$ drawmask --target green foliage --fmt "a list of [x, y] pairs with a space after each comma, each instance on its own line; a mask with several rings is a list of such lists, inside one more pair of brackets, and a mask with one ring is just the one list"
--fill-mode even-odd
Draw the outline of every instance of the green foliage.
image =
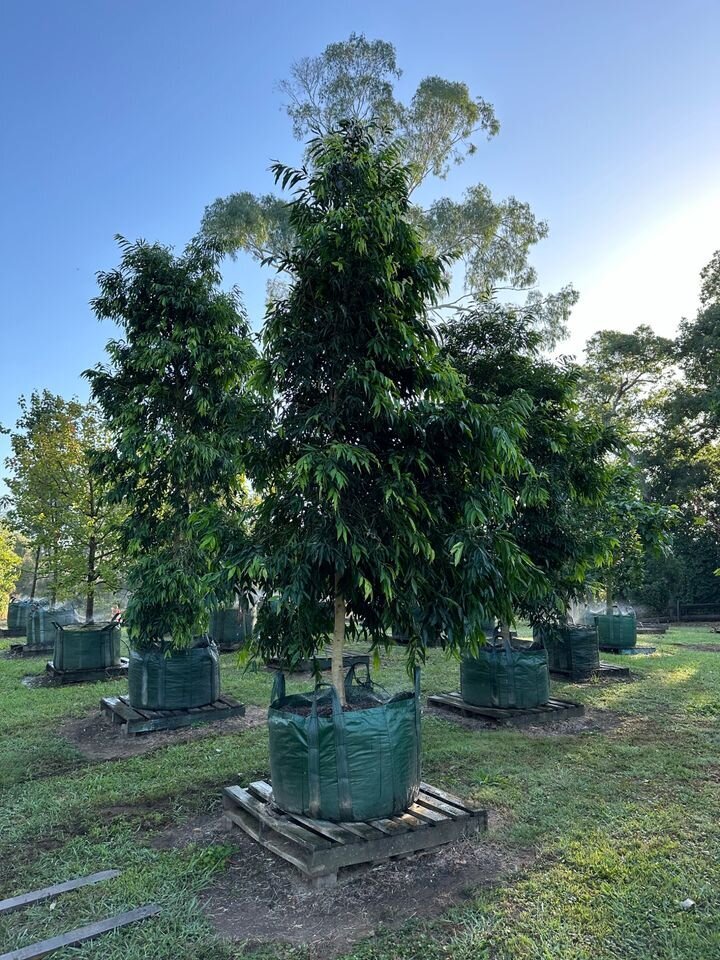
[[4, 616], [7, 609], [7, 604], [10, 593], [14, 590], [21, 569], [22, 561], [20, 556], [16, 550], [17, 536], [5, 522], [0, 521], [0, 616]]
[[424, 656], [424, 645], [438, 637], [455, 649], [478, 636], [481, 622], [509, 610], [501, 583], [526, 581], [531, 567], [506, 534], [503, 523], [513, 504], [504, 478], [520, 468], [517, 440], [528, 406], [517, 400], [498, 408], [469, 403], [454, 368], [441, 356], [427, 311], [444, 286], [443, 262], [427, 253], [408, 216], [411, 169], [403, 162], [397, 145], [378, 137], [375, 128], [344, 122], [337, 131], [308, 144], [309, 172], [275, 165], [276, 179], [295, 192], [289, 215], [297, 243], [274, 263], [294, 279], [286, 295], [269, 305], [257, 384], [275, 404], [276, 424], [253, 461], [252, 480], [260, 495], [252, 546], [235, 557], [234, 567], [280, 601], [263, 605], [258, 618], [258, 645], [263, 654], [297, 659], [311, 655], [332, 625], [333, 601], [340, 600], [349, 617], [350, 636], [362, 633], [374, 644], [384, 643], [392, 628], [410, 634], [409, 661]]
[[45, 390], [19, 400], [21, 414], [11, 435], [12, 454], [5, 462], [11, 474], [6, 481], [10, 494], [6, 501], [12, 521], [25, 535], [36, 559], [34, 578], [41, 577], [47, 580], [52, 600], [85, 596], [87, 615], [92, 618], [95, 591], [100, 584], [116, 590], [121, 578], [122, 568], [118, 551], [117, 525], [120, 519], [119, 512], [104, 501], [102, 485], [90, 470], [89, 451], [107, 443], [104, 425], [98, 409], [75, 399], [68, 401]]
[[522, 439], [523, 469], [512, 485], [517, 508], [507, 521], [510, 535], [542, 574], [543, 586], [540, 597], [523, 586], [511, 602], [516, 612], [534, 622], [565, 619], [568, 604], [583, 591], [589, 570], [604, 557], [605, 546], [598, 530], [584, 522], [587, 510], [603, 502], [609, 478], [605, 457], [615, 442], [612, 432], [579, 415], [577, 397], [577, 368], [565, 361], [553, 362], [542, 356], [543, 335], [538, 331], [532, 311], [509, 308], [491, 301], [482, 303], [446, 322], [441, 331], [447, 355], [465, 379], [472, 400], [502, 404], [521, 399], [531, 407]]
[[[137, 648], [148, 648], [164, 642], [181, 649], [206, 626], [207, 607], [224, 598], [216, 582], [214, 593], [208, 585], [225, 518], [240, 513], [245, 493], [240, 472], [253, 406], [244, 388], [255, 353], [237, 292], [219, 290], [218, 249], [193, 241], [178, 258], [165, 246], [140, 241], [133, 244], [118, 238], [122, 254], [120, 268], [99, 275], [100, 294], [92, 303], [98, 317], [119, 323], [124, 337], [108, 342], [109, 363], [86, 372], [95, 398], [105, 413], [114, 446], [95, 452], [94, 468], [108, 486], [110, 499], [127, 510], [121, 529], [123, 549], [129, 561], [128, 582], [132, 595], [125, 614], [130, 639]], [[197, 536], [197, 515], [203, 513], [206, 520], [204, 537]]]

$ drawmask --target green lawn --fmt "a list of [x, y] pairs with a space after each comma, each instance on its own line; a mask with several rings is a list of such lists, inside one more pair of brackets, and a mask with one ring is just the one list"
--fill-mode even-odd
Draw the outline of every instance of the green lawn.
[[[425, 779], [486, 806], [492, 813], [490, 834], [479, 841], [508, 859], [496, 882], [466, 892], [461, 905], [357, 941], [344, 956], [367, 960], [457, 958], [517, 960], [645, 960], [716, 960], [720, 953], [720, 653], [692, 650], [687, 644], [720, 642], [706, 627], [672, 629], [664, 638], [642, 637], [659, 649], [654, 657], [606, 658], [631, 666], [634, 683], [553, 684], [554, 691], [585, 702], [589, 719], [570, 733], [474, 729], [431, 714], [423, 719]], [[232, 866], [237, 837], [231, 834], [188, 845], [153, 844], [153, 838], [190, 819], [219, 809], [221, 786], [268, 776], [265, 727], [171, 743], [147, 755], [91, 762], [57, 732], [60, 725], [94, 711], [101, 695], [124, 689], [124, 681], [62, 688], [27, 687], [21, 678], [43, 670], [43, 660], [8, 660], [0, 655], [0, 896], [8, 896], [85, 873], [116, 867], [124, 871], [116, 881], [60, 897], [52, 910], [47, 903], [0, 919], [0, 953], [155, 899], [164, 908], [160, 917], [56, 957], [113, 960], [217, 960], [235, 957], [289, 958], [324, 957], [326, 952], [275, 943], [247, 945], [220, 940], [204, 916], [198, 898]], [[249, 704], [267, 706], [272, 678], [264, 672], [241, 672], [232, 654], [223, 656], [223, 688]], [[423, 674], [424, 693], [457, 688], [458, 665], [435, 652]], [[384, 658], [377, 677], [392, 690], [405, 683], [400, 649]], [[679, 908], [688, 896], [697, 903], [692, 910]]]

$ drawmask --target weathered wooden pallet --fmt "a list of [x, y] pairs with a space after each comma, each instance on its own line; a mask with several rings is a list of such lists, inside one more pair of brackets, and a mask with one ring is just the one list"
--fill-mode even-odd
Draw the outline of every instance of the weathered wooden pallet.
[[61, 684], [92, 682], [120, 678], [128, 675], [128, 658], [120, 658], [120, 664], [97, 669], [72, 671], [56, 669], [52, 661], [48, 661], [46, 668], [47, 673], [55, 680]]
[[458, 713], [465, 717], [474, 718], [518, 725], [525, 725], [552, 722], [583, 716], [585, 711], [583, 705], [572, 701], [556, 699], [551, 699], [545, 704], [530, 708], [498, 708], [487, 706], [478, 706], [465, 702], [459, 693], [450, 693], [429, 696], [427, 701], [428, 705]]
[[616, 655], [650, 655], [656, 652], [656, 647], [652, 646], [639, 646], [627, 648], [616, 648], [601, 646], [600, 649], [603, 652], [610, 653]]
[[26, 643], [16, 643], [10, 645], [10, 653], [17, 656], [27, 657], [46, 656], [53, 651], [53, 646], [33, 646]]
[[657, 625], [638, 625], [636, 629], [638, 635], [664, 635], [669, 629], [669, 624], [659, 624]]
[[10, 638], [25, 637], [26, 633], [26, 628], [16, 628], [10, 629], [6, 627], [4, 628], [0, 628], [0, 638]]
[[130, 703], [127, 695], [101, 698], [100, 708], [112, 722], [121, 727], [120, 733], [129, 736], [167, 729], [175, 729], [202, 723], [214, 722], [245, 714], [245, 706], [227, 694], [223, 694], [210, 705], [182, 710], [146, 710], [133, 707]]
[[[331, 669], [331, 658], [329, 654], [300, 661], [293, 669], [293, 672], [314, 672], [316, 664], [319, 671], [326, 671]], [[370, 656], [366, 653], [346, 653], [343, 657], [343, 668], [347, 669], [354, 665], [361, 666], [370, 664]], [[289, 672], [288, 668], [283, 666], [278, 658], [266, 661], [266, 667], [271, 670], [276, 670], [284, 669]]]
[[487, 814], [452, 795], [425, 783], [421, 784], [418, 799], [403, 814], [391, 818], [352, 823], [338, 823], [285, 813], [273, 805], [271, 784], [258, 780], [244, 789], [236, 785], [225, 788], [223, 798], [225, 813], [230, 825], [237, 825], [264, 847], [296, 867], [311, 887], [328, 887], [357, 874], [379, 862], [420, 853], [487, 829]]
[[[630, 669], [627, 667], [611, 664], [605, 661], [600, 661], [599, 667], [593, 671], [592, 677], [581, 680], [576, 680], [572, 682], [588, 682], [595, 677], [616, 678], [614, 679], [627, 678], [630, 676]], [[570, 671], [566, 671], [551, 669], [549, 670], [551, 677], [567, 681], [571, 679]]]

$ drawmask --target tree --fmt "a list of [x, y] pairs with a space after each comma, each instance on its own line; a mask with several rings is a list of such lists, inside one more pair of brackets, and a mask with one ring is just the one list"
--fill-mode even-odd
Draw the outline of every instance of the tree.
[[[94, 472], [107, 486], [109, 499], [126, 511], [121, 527], [122, 545], [129, 564], [128, 583], [131, 593], [125, 616], [129, 637], [137, 649], [151, 649], [159, 645], [178, 650], [188, 647], [206, 625], [208, 608], [227, 598], [227, 586], [212, 580], [214, 560], [225, 521], [241, 510], [244, 488], [241, 475], [245, 445], [254, 407], [244, 388], [255, 353], [237, 291], [220, 291], [219, 252], [201, 241], [192, 241], [178, 258], [165, 246], [139, 241], [133, 244], [118, 236], [122, 256], [119, 268], [98, 274], [100, 293], [91, 303], [98, 318], [115, 320], [124, 337], [108, 342], [109, 363], [86, 372], [95, 399], [104, 412], [113, 446], [94, 452]], [[203, 514], [206, 524], [204, 536], [198, 536], [197, 516]]]
[[263, 605], [257, 618], [256, 647], [263, 654], [293, 661], [312, 655], [332, 630], [332, 680], [343, 701], [342, 656], [346, 635], [363, 634], [374, 645], [385, 643], [394, 628], [410, 635], [409, 663], [423, 657], [424, 645], [439, 634], [451, 650], [478, 638], [487, 616], [509, 612], [499, 583], [525, 579], [530, 566], [505, 533], [503, 520], [512, 507], [503, 476], [518, 467], [517, 437], [526, 405], [513, 402], [502, 412], [469, 403], [453, 368], [441, 355], [427, 313], [444, 284], [442, 260], [427, 253], [408, 215], [412, 173], [397, 148], [372, 126], [344, 121], [337, 130], [308, 144], [309, 167], [297, 170], [276, 164], [275, 179], [295, 191], [289, 214], [296, 242], [275, 265], [293, 278], [288, 292], [268, 306], [257, 381], [276, 411], [272, 430], [256, 452], [252, 478], [259, 495], [252, 545], [236, 552], [231, 569], [252, 582], [259, 582], [274, 601]]
[[39, 578], [48, 578], [51, 601], [84, 595], [87, 620], [93, 617], [95, 592], [101, 583], [114, 590], [119, 583], [121, 572], [117, 550], [117, 511], [107, 507], [102, 498], [97, 480], [91, 475], [88, 458], [89, 448], [105, 442], [103, 425], [97, 409], [73, 399], [68, 401], [45, 390], [19, 400], [21, 413], [11, 437], [12, 454], [5, 462], [11, 473], [6, 482], [10, 493], [5, 502], [12, 520], [29, 541], [34, 557], [30, 597], [34, 596]]
[[583, 522], [588, 509], [599, 506], [605, 496], [608, 480], [607, 456], [615, 446], [615, 433], [589, 418], [580, 416], [578, 405], [578, 368], [567, 361], [553, 362], [542, 355], [542, 341], [530, 309], [509, 308], [495, 302], [483, 302], [459, 315], [441, 329], [445, 352], [465, 379], [470, 397], [477, 402], [503, 403], [512, 398], [524, 398], [531, 408], [521, 443], [524, 465], [512, 488], [517, 507], [508, 520], [509, 534], [542, 574], [542, 591], [536, 595], [524, 588], [511, 600], [515, 611], [533, 623], [565, 621], [569, 605], [584, 589], [589, 570], [605, 556], [606, 547], [597, 531]]
[[[472, 97], [466, 84], [432, 76], [423, 79], [408, 104], [396, 99], [394, 85], [401, 75], [393, 44], [352, 33], [346, 41], [329, 44], [320, 56], [303, 58], [291, 66], [290, 77], [280, 84], [296, 138], [303, 141], [309, 134], [323, 135], [342, 120], [373, 121], [392, 129], [409, 170], [409, 188], [412, 192], [430, 177], [445, 179], [451, 167], [475, 153], [477, 136], [494, 137], [500, 128], [492, 105], [480, 97]], [[501, 289], [531, 291], [535, 314], [549, 345], [566, 335], [566, 321], [578, 294], [569, 286], [546, 298], [534, 289], [538, 278], [528, 259], [533, 246], [548, 234], [547, 224], [534, 216], [528, 204], [511, 197], [496, 202], [485, 184], [470, 187], [461, 199], [441, 198], [424, 210], [415, 206], [410, 213], [423, 233], [429, 251], [440, 257], [453, 257], [463, 265], [466, 292], [473, 296]], [[242, 192], [214, 201], [204, 212], [202, 231], [231, 253], [243, 249], [259, 259], [280, 253], [289, 236], [288, 209], [275, 198]]]
[[672, 379], [675, 354], [673, 341], [655, 334], [648, 325], [640, 325], [631, 334], [608, 330], [601, 330], [588, 340], [585, 350], [586, 358], [582, 371], [582, 389], [587, 409], [604, 422], [612, 425], [632, 443], [637, 443], [665, 397]]
[[14, 591], [22, 564], [22, 559], [16, 549], [18, 536], [4, 521], [0, 521], [0, 604], [3, 611], [7, 610], [9, 595]]

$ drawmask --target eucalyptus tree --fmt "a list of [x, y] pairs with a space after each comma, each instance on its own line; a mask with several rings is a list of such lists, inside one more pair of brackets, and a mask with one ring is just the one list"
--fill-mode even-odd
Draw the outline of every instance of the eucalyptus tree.
[[270, 601], [258, 613], [256, 647], [263, 654], [292, 662], [312, 655], [332, 630], [333, 683], [343, 700], [342, 655], [346, 637], [361, 634], [377, 645], [386, 642], [393, 628], [410, 634], [409, 663], [422, 659], [426, 643], [440, 634], [446, 647], [457, 649], [477, 638], [487, 616], [508, 614], [507, 598], [498, 585], [510, 581], [515, 589], [532, 577], [531, 566], [506, 533], [506, 519], [513, 506], [505, 478], [519, 468], [518, 438], [527, 409], [525, 402], [481, 406], [468, 401], [454, 367], [442, 356], [427, 314], [445, 286], [443, 259], [429, 254], [410, 218], [409, 195], [413, 175], [398, 146], [373, 126], [352, 121], [307, 144], [308, 166], [297, 170], [276, 163], [275, 179], [294, 192], [288, 215], [294, 242], [274, 265], [292, 278], [289, 288], [268, 306], [256, 383], [275, 407], [275, 421], [265, 443], [255, 449], [251, 475], [259, 496], [252, 543], [236, 553], [230, 571], [262, 585]]
[[[255, 353], [238, 293], [220, 289], [219, 252], [201, 241], [192, 241], [179, 257], [163, 245], [117, 239], [122, 253], [119, 268], [98, 274], [100, 292], [92, 304], [98, 318], [114, 320], [121, 328], [121, 338], [108, 342], [109, 363], [86, 372], [94, 397], [105, 415], [113, 445], [95, 452], [93, 468], [106, 485], [108, 498], [126, 511], [121, 525], [122, 546], [128, 562], [128, 584], [131, 594], [124, 617], [135, 649], [186, 649], [206, 627], [208, 607], [227, 598], [212, 576], [216, 546], [224, 525], [241, 510], [244, 493], [241, 470], [254, 405], [245, 387]], [[199, 537], [194, 520], [199, 513], [205, 514], [205, 536]]]
[[[408, 103], [399, 99], [394, 88], [401, 75], [393, 44], [352, 33], [347, 40], [329, 44], [320, 56], [303, 58], [292, 65], [289, 78], [279, 84], [296, 139], [303, 141], [310, 135], [323, 135], [344, 119], [365, 122], [372, 119], [391, 128], [408, 171], [408, 188], [411, 192], [430, 180], [445, 180], [451, 169], [476, 153], [479, 138], [493, 139], [501, 128], [492, 105], [482, 97], [472, 95], [466, 83], [432, 75], [422, 79]], [[549, 345], [565, 336], [567, 317], [578, 296], [571, 286], [544, 297], [537, 289], [537, 274], [529, 259], [533, 247], [548, 235], [548, 224], [534, 215], [529, 205], [513, 196], [497, 201], [484, 183], [470, 185], [461, 197], [439, 197], [424, 209], [415, 205], [410, 214], [421, 229], [429, 252], [439, 257], [455, 257], [464, 291], [445, 303], [456, 308], [470, 298], [496, 290], [525, 290]], [[287, 207], [271, 194], [256, 196], [248, 192], [238, 192], [209, 204], [203, 219], [203, 230], [232, 253], [242, 249], [261, 260], [278, 253], [290, 238], [292, 228]]]

